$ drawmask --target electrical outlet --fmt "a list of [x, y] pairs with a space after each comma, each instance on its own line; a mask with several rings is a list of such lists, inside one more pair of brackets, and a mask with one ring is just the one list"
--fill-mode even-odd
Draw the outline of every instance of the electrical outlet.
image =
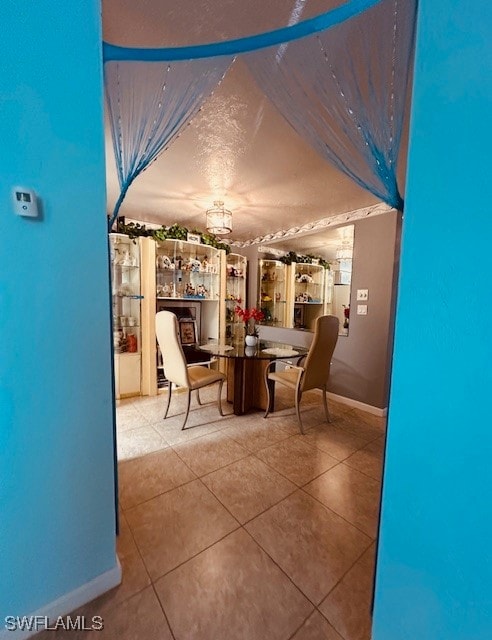
[[357, 292], [357, 301], [364, 301], [368, 300], [368, 289], [358, 289]]
[[368, 309], [367, 305], [357, 305], [357, 315], [367, 315]]

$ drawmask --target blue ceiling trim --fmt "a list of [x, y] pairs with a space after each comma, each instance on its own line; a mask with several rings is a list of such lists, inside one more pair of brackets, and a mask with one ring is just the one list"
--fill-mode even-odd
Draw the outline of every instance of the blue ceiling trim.
[[219, 56], [231, 56], [277, 45], [308, 36], [327, 29], [341, 23], [350, 18], [361, 13], [383, 0], [352, 0], [347, 3], [318, 16], [303, 21], [293, 25], [264, 33], [226, 41], [191, 46], [164, 48], [139, 48], [121, 47], [103, 41], [103, 54], [104, 62], [117, 61], [131, 61], [156, 62], [186, 60]]

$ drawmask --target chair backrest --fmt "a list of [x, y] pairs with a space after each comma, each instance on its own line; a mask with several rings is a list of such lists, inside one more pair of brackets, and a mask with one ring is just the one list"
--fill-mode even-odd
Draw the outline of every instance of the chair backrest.
[[304, 365], [305, 372], [302, 384], [302, 390], [305, 391], [315, 388], [321, 388], [327, 383], [330, 371], [331, 359], [338, 339], [339, 327], [339, 320], [336, 316], [326, 315], [317, 318], [314, 337]]
[[186, 361], [179, 337], [178, 320], [174, 313], [167, 311], [161, 311], [156, 314], [156, 336], [162, 354], [165, 376], [171, 382], [183, 387], [189, 387], [189, 381]]

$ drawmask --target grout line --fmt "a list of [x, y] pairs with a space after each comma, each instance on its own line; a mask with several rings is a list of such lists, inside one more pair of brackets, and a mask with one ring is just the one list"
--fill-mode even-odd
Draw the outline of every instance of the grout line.
[[313, 614], [315, 611], [319, 611], [318, 610], [316, 606], [315, 609], [309, 613], [309, 614], [304, 620], [299, 627], [297, 627], [293, 633], [289, 636], [287, 640], [292, 640], [308, 620]]
[[297, 585], [294, 581], [278, 563], [262, 545], [259, 541], [255, 539], [253, 535], [244, 527], [242, 528], [256, 545], [268, 556], [273, 563], [291, 583], [296, 589], [313, 607], [310, 613], [310, 616], [317, 606], [304, 592], [299, 585]]
[[[271, 560], [293, 585], [313, 606], [313, 608], [297, 630], [289, 637], [292, 638], [307, 621], [314, 611], [318, 611], [323, 618], [327, 619], [318, 608], [319, 606], [342, 581], [360, 559], [374, 543], [374, 539], [365, 532], [319, 500], [305, 490], [306, 486], [322, 475], [342, 464], [355, 453], [363, 449], [371, 443], [385, 435], [384, 432], [373, 439], [364, 443], [362, 447], [343, 460], [337, 460], [336, 464], [322, 472], [318, 476], [299, 486], [277, 469], [267, 462], [258, 457], [258, 453], [266, 449], [274, 447], [284, 443], [291, 438], [298, 437], [299, 434], [289, 434], [286, 429], [284, 438], [272, 444], [255, 451], [251, 451], [231, 436], [225, 435], [247, 451], [246, 455], [223, 466], [200, 476], [190, 467], [174, 448], [192, 442], [203, 436], [198, 436], [182, 443], [172, 445], [169, 443], [162, 449], [138, 456], [138, 458], [170, 448], [179, 458], [186, 467], [192, 472], [195, 477], [194, 479], [178, 485], [151, 498], [131, 507], [127, 510], [122, 508], [123, 516], [128, 511], [149, 502], [155, 498], [170, 492], [194, 481], [198, 479], [205, 488], [230, 515], [237, 524], [239, 525], [223, 536], [185, 560], [162, 575], [154, 579], [151, 577], [142, 554], [134, 536], [132, 528], [126, 520], [126, 523], [138, 555], [142, 561], [143, 565], [167, 622], [173, 638], [175, 637], [163, 606], [158, 596], [154, 585], [159, 580], [195, 558], [202, 553], [214, 546], [239, 529], [243, 529], [253, 541]], [[246, 528], [247, 524], [259, 517], [291, 496], [298, 491], [301, 491], [310, 498], [314, 499], [325, 509], [330, 511], [363, 534], [368, 539], [369, 543], [367, 546], [348, 569], [344, 573], [338, 581], [322, 599], [317, 606], [288, 575], [252, 535]], [[203, 478], [215, 472], [228, 467], [249, 457], [254, 458], [265, 464], [277, 474], [291, 483], [295, 488], [289, 493], [276, 502], [254, 516], [254, 517], [242, 524], [238, 520], [213, 492], [203, 481]], [[314, 451], [320, 451], [334, 458], [331, 454], [309, 443], [305, 443]], [[148, 585], [124, 599], [120, 601], [119, 605], [144, 590]], [[229, 427], [223, 427], [203, 435], [212, 435]], [[155, 429], [153, 430], [166, 442], [164, 437]], [[318, 427], [321, 423], [314, 425], [309, 429]], [[345, 464], [344, 467], [353, 468]], [[372, 477], [360, 472], [367, 477]], [[280, 424], [275, 426], [280, 428]], [[152, 423], [150, 426], [154, 428]]]
[[[186, 463], [185, 459], [180, 456], [179, 451], [174, 450], [176, 454], [184, 464], [194, 472], [198, 479], [199, 479], [224, 468], [228, 466], [246, 458], [251, 454], [244, 447], [241, 447], [246, 450], [246, 455], [242, 455], [234, 461], [227, 463], [223, 466], [213, 470], [200, 475], [195, 471], [192, 468], [188, 463]], [[234, 441], [236, 445], [239, 443]]]
[[176, 638], [172, 627], [169, 619], [164, 608], [164, 606], [160, 599], [156, 590], [155, 585], [154, 583], [151, 583], [151, 587], [153, 590], [155, 595], [163, 614], [166, 621], [171, 634], [173, 640], [176, 640]]
[[[288, 481], [293, 485], [294, 485], [294, 489], [274, 503], [273, 503], [257, 514], [242, 524], [239, 520], [211, 489], [204, 484], [206, 487], [214, 496], [220, 503], [239, 523], [243, 529], [248, 524], [258, 517], [279, 504], [284, 500], [300, 489], [292, 481]], [[255, 457], [258, 461], [263, 462], [253, 454], [247, 457]], [[199, 479], [203, 482], [202, 478]]]
[[149, 498], [147, 498], [129, 507], [125, 508], [121, 506], [122, 510], [125, 514], [131, 511], [136, 508], [146, 504], [161, 496], [165, 495], [177, 489], [185, 486], [194, 482], [199, 479], [196, 475], [194, 478], [185, 482], [179, 484], [157, 494]]
[[[317, 502], [343, 520], [352, 527], [356, 529], [365, 536], [373, 542], [378, 538], [371, 537], [371, 535], [364, 531], [357, 525], [351, 522], [337, 512], [333, 509], [329, 507], [316, 497], [311, 494], [305, 490], [305, 486], [298, 488], [302, 491], [308, 496], [312, 498]], [[379, 511], [382, 504], [379, 502]]]
[[[378, 483], [381, 484], [381, 478], [375, 478], [368, 473], [360, 469], [349, 464], [348, 465], [346, 461], [350, 459], [348, 458], [340, 463], [343, 464], [350, 469], [356, 471]], [[358, 450], [357, 452], [354, 453], [358, 453]]]
[[235, 532], [242, 528], [240, 524], [239, 525], [224, 535], [202, 549], [201, 549], [188, 558], [159, 576], [153, 579], [150, 575], [151, 583], [154, 584], [178, 569], [215, 545], [222, 541], [230, 535]]
[[[317, 606], [316, 604], [317, 610], [321, 605], [328, 597], [341, 583], [347, 575], [355, 566], [361, 559], [364, 554], [370, 549], [370, 547], [374, 545], [375, 541], [371, 541], [371, 544], [362, 551], [362, 552], [344, 573], [336, 583], [328, 592], [322, 599]], [[328, 621], [332, 624], [330, 620], [320, 611], [319, 611]]]

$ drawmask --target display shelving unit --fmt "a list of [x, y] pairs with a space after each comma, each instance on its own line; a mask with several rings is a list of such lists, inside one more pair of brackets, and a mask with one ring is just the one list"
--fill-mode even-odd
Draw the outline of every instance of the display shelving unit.
[[240, 339], [244, 337], [244, 325], [240, 318], [235, 314], [235, 306], [246, 307], [246, 291], [247, 261], [246, 257], [231, 252], [226, 258], [225, 315], [225, 340]]
[[271, 326], [286, 326], [287, 289], [286, 272], [286, 265], [279, 260], [261, 259], [259, 263], [258, 294], [258, 305], [263, 312], [265, 317], [262, 323]]
[[301, 263], [292, 262], [288, 269], [289, 283], [287, 300], [289, 327], [314, 331], [316, 319], [323, 314], [325, 301], [325, 268], [319, 264]]
[[352, 258], [344, 258], [332, 261], [331, 265], [332, 269], [332, 290], [331, 303], [328, 312], [340, 318], [340, 335], [348, 335], [349, 331], [349, 319], [345, 318], [344, 313], [345, 308], [349, 307], [350, 303], [351, 288]]
[[115, 374], [115, 393], [117, 399], [141, 394], [141, 309], [140, 260], [139, 245], [124, 234], [112, 233], [109, 237], [110, 248], [113, 327], [113, 339]]
[[194, 324], [180, 322], [179, 326], [183, 333], [181, 337], [185, 351], [190, 351], [192, 346], [223, 338], [225, 323], [225, 252], [205, 244], [172, 239], [157, 241], [151, 238], [141, 238], [142, 254], [142, 290], [145, 297], [142, 307], [142, 323], [143, 329], [142, 350], [142, 394], [147, 395], [155, 395], [158, 391], [158, 367], [162, 368], [157, 347], [155, 331], [155, 313], [161, 310], [172, 310], [179, 318], [192, 317]]

